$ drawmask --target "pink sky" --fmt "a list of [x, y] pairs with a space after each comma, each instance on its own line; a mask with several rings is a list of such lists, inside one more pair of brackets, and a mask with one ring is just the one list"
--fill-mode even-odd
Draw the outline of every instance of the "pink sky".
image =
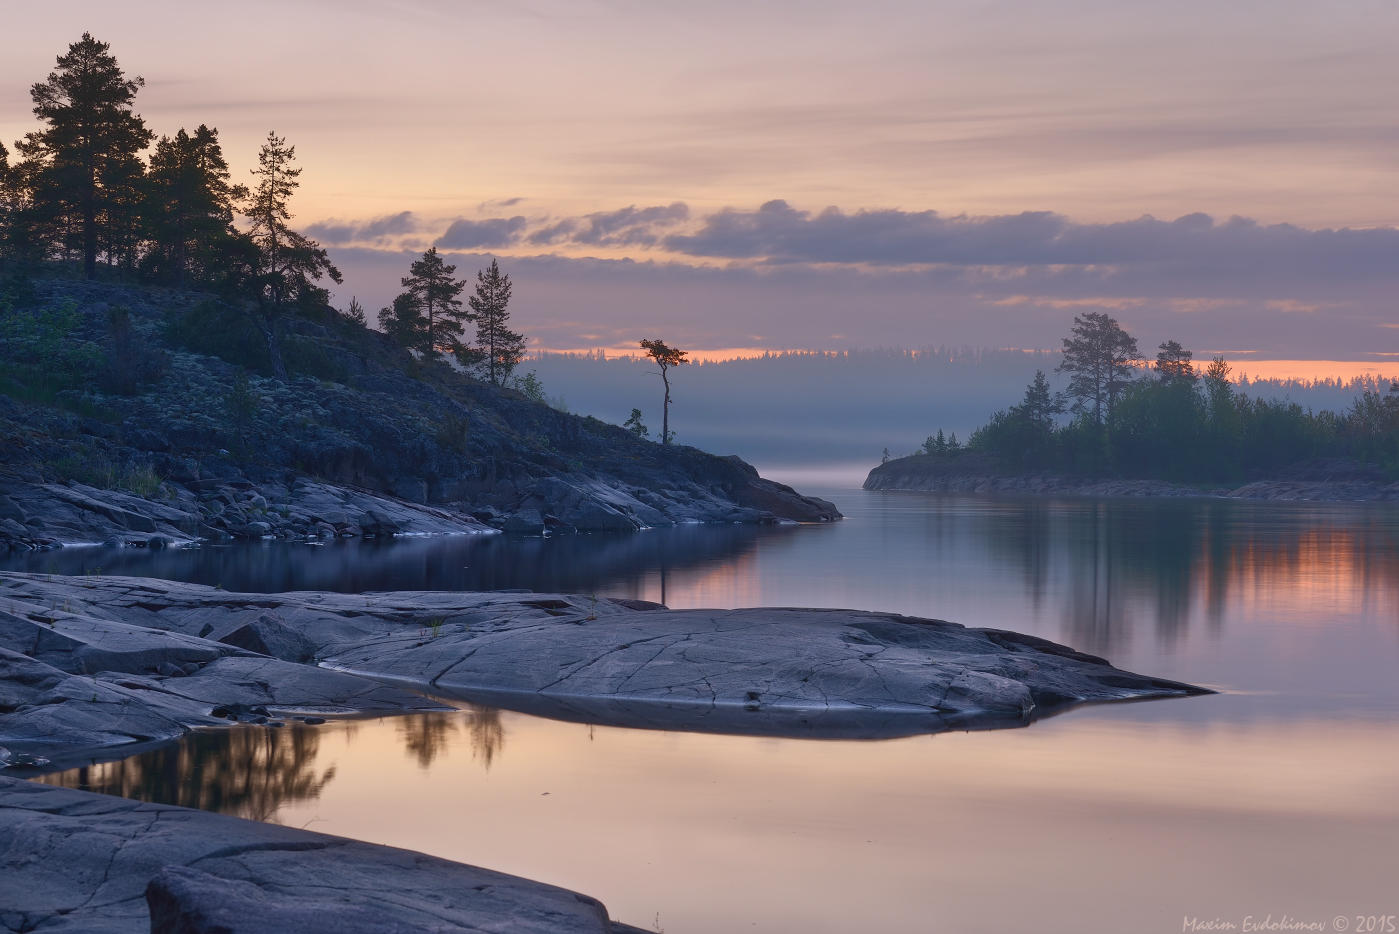
[[1096, 2], [721, 3], [599, 2], [488, 4], [419, 0], [215, 4], [77, 1], [10, 10], [0, 44], [0, 138], [12, 141], [32, 127], [27, 89], [85, 29], [107, 42], [128, 72], [148, 79], [136, 107], [158, 133], [206, 123], [219, 128], [232, 165], [246, 171], [268, 128], [288, 137], [305, 168], [296, 221], [326, 243], [347, 274], [341, 302], [356, 294], [372, 311], [390, 299], [411, 255], [437, 242], [469, 275], [493, 254], [516, 279], [516, 322], [543, 347], [620, 346], [657, 334], [701, 348], [972, 345], [1052, 347], [1080, 310], [1108, 309], [1149, 347], [1170, 337], [1203, 351], [1229, 347], [1267, 358], [1373, 361], [1398, 351], [1399, 239], [1399, 133], [1392, 93], [1399, 84], [1399, 8], [1388, 2]]

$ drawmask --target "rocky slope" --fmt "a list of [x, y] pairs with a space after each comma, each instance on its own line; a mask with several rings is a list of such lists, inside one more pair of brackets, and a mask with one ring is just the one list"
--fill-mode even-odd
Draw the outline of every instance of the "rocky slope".
[[1310, 464], [1290, 471], [1287, 476], [1228, 486], [1190, 486], [1149, 479], [1117, 479], [1038, 474], [1020, 475], [1009, 473], [989, 459], [972, 453], [954, 457], [918, 454], [891, 460], [872, 469], [863, 484], [865, 490], [967, 494], [1011, 494], [1089, 496], [1216, 497], [1300, 502], [1311, 501], [1399, 501], [1399, 482], [1391, 482], [1374, 469], [1351, 463]]
[[340, 934], [509, 931], [524, 934], [639, 934], [639, 929], [611, 922], [602, 903], [572, 891], [418, 853], [203, 812], [0, 778], [0, 930], [118, 934], [251, 934], [324, 931]]
[[0, 573], [0, 742], [11, 765], [47, 758], [57, 766], [178, 735], [188, 729], [241, 720], [374, 710], [403, 711], [433, 706], [418, 696], [384, 685], [388, 681], [470, 701], [564, 718], [625, 726], [757, 734], [874, 737], [1020, 724], [1075, 703], [1205, 694], [1192, 686], [1119, 671], [1105, 661], [1034, 637], [943, 622], [848, 610], [755, 609], [674, 611], [639, 601], [519, 593], [236, 594], [202, 586], [134, 578], [57, 577]]
[[329, 312], [291, 322], [283, 342], [291, 376], [287, 383], [268, 377], [260, 338], [237, 312], [207, 295], [61, 280], [39, 280], [2, 309], [6, 338], [0, 375], [0, 550], [109, 539], [145, 543], [153, 537], [210, 539], [470, 531], [494, 528], [515, 532], [620, 531], [685, 522], [829, 521], [840, 517], [835, 507], [763, 478], [739, 459], [645, 441], [616, 426], [562, 412], [520, 394], [472, 380], [441, 361], [416, 360], [381, 336]]

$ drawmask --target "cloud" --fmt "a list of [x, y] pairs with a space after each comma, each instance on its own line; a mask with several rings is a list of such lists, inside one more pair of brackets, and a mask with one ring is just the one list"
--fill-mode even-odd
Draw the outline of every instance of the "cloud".
[[306, 230], [308, 235], [326, 244], [337, 245], [353, 243], [373, 243], [382, 244], [390, 237], [414, 232], [419, 229], [418, 220], [411, 210], [359, 222], [330, 220], [310, 224]]
[[887, 266], [939, 265], [1074, 270], [1088, 280], [1138, 270], [1148, 278], [1164, 275], [1204, 282], [1270, 275], [1296, 281], [1304, 277], [1317, 281], [1392, 279], [1399, 262], [1399, 230], [1392, 228], [1311, 230], [1288, 224], [1265, 225], [1238, 216], [1222, 222], [1196, 212], [1168, 222], [1149, 216], [1108, 224], [1080, 224], [1052, 212], [1035, 212], [979, 217], [942, 215], [935, 211], [865, 210], [847, 213], [834, 206], [817, 213], [795, 209], [783, 200], [773, 200], [754, 210], [726, 209], [707, 216], [696, 232], [667, 235], [661, 243], [669, 251], [689, 256], [782, 264], [857, 264]]
[[518, 215], [509, 218], [501, 217], [478, 220], [458, 219], [452, 222], [445, 232], [437, 241], [436, 246], [447, 249], [473, 249], [509, 246], [520, 239], [527, 224], [526, 218]]
[[613, 211], [592, 213], [578, 218], [567, 218], [532, 231], [526, 240], [533, 245], [556, 245], [566, 243], [594, 246], [628, 246], [653, 247], [660, 241], [660, 230], [677, 225], [689, 219], [690, 212], [687, 204], [678, 201], [667, 205], [638, 208], [634, 205]]

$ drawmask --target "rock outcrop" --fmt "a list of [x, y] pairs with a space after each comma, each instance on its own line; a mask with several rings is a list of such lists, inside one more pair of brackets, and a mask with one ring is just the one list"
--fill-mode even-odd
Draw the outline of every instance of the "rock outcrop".
[[[417, 359], [379, 333], [354, 325], [327, 309], [317, 320], [301, 317], [286, 322], [287, 381], [268, 377], [264, 342], [243, 317], [211, 296], [46, 278], [35, 282], [13, 318], [17, 326], [43, 327], [38, 309], [70, 307], [64, 340], [82, 344], [105, 358], [101, 378], [73, 376], [48, 405], [0, 395], [0, 553], [72, 542], [120, 542], [154, 547], [176, 541], [424, 534], [502, 529], [527, 534], [597, 531], [620, 532], [687, 522], [826, 522], [841, 517], [834, 506], [763, 478], [740, 459], [642, 440], [619, 426], [557, 410], [523, 393], [470, 378], [442, 360]], [[114, 343], [113, 310], [120, 310], [120, 349]], [[30, 372], [11, 360], [0, 347], [0, 366]], [[150, 362], [138, 373], [129, 372], [137, 357]]]
[[209, 813], [0, 778], [0, 930], [119, 934], [261, 934], [296, 931], [359, 934], [418, 931], [449, 932], [509, 931], [524, 934], [635, 934], [637, 929], [611, 922], [600, 901], [572, 891], [418, 853]]
[[[0, 744], [15, 753], [69, 762], [225, 720], [313, 712], [408, 710], [430, 705], [384, 680], [450, 697], [549, 716], [625, 726], [757, 734], [871, 737], [1022, 724], [1076, 703], [1186, 696], [1202, 689], [1114, 669], [1107, 661], [1031, 636], [946, 622], [848, 610], [766, 609], [674, 611], [641, 601], [521, 593], [235, 594], [197, 585], [129, 578], [72, 578], [0, 573], [0, 605], [7, 608], [0, 646]], [[309, 656], [322, 667], [251, 652], [254, 643], [293, 659]], [[238, 634], [235, 646], [208, 638]]]

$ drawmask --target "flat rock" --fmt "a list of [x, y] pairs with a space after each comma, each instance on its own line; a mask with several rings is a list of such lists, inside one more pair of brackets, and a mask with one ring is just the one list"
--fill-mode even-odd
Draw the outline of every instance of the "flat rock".
[[[230, 719], [247, 719], [256, 707], [267, 715], [307, 714], [338, 715], [443, 709], [419, 694], [366, 677], [276, 658], [189, 634], [122, 621], [119, 617], [149, 618], [151, 612], [135, 605], [116, 612], [101, 606], [102, 593], [86, 592], [97, 604], [51, 594], [47, 601], [31, 602], [38, 594], [11, 591], [0, 614], [0, 745], [10, 749], [12, 766], [32, 763], [37, 756], [56, 765], [77, 764], [95, 756], [124, 755], [145, 745], [171, 740], [194, 728], [226, 725]], [[232, 624], [234, 631], [257, 623], [257, 614]]]
[[601, 934], [615, 930], [601, 902], [575, 892], [413, 852], [215, 814], [0, 778], [0, 929], [91, 934], [321, 932], [461, 932], [508, 931], [524, 934]]
[[[181, 636], [181, 646], [213, 627], [235, 627], [269, 619], [306, 640], [326, 670], [246, 653], [223, 655], [186, 677], [150, 681], [165, 696], [204, 702], [295, 706], [333, 697], [348, 707], [393, 701], [364, 686], [387, 680], [466, 700], [556, 717], [625, 726], [759, 734], [870, 737], [1018, 725], [1078, 703], [1177, 697], [1208, 692], [1196, 687], [1119, 670], [1103, 660], [1036, 637], [939, 621], [860, 611], [773, 608], [674, 611], [648, 604], [571, 595], [449, 592], [236, 594], [184, 583], [118, 578], [72, 578], [0, 573], [0, 598], [31, 607], [60, 602], [71, 614]], [[11, 744], [0, 713], [0, 744]], [[331, 676], [358, 680], [331, 686]]]

